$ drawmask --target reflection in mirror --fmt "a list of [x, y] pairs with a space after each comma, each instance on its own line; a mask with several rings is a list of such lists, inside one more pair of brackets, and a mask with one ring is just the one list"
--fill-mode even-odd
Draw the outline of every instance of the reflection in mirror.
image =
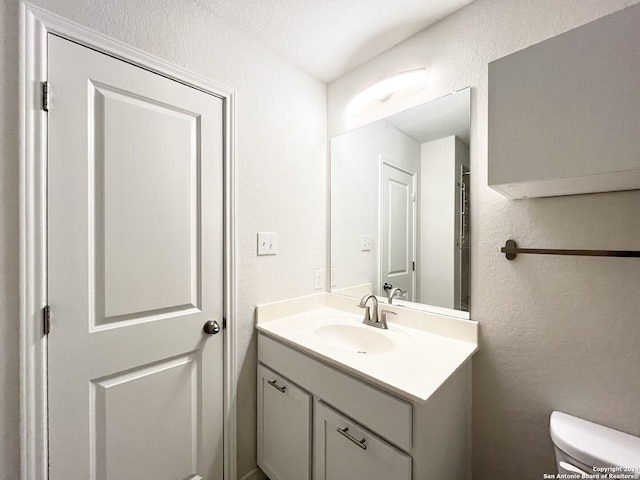
[[393, 295], [393, 303], [448, 313], [448, 309], [468, 312], [470, 295], [469, 260], [469, 179], [470, 92], [467, 88], [332, 138], [331, 143], [331, 291], [356, 297], [369, 293], [388, 298]]

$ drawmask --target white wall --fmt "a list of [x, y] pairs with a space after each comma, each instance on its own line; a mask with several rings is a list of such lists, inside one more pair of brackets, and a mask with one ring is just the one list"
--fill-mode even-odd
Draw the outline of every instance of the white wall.
[[[327, 231], [326, 86], [251, 39], [216, 19], [213, 15], [189, 2], [142, 0], [127, 2], [120, 0], [36, 0], [40, 6], [237, 90], [237, 245], [238, 349], [238, 472], [240, 478], [255, 467], [255, 391], [256, 355], [253, 314], [255, 304], [313, 293], [313, 269], [326, 267]], [[19, 479], [18, 314], [18, 33], [17, 0], [1, 0], [2, 26], [0, 52], [0, 211], [0, 478]], [[278, 256], [256, 257], [256, 231], [278, 231]]]
[[[472, 85], [471, 165], [472, 261], [471, 318], [480, 321], [480, 349], [473, 363], [473, 467], [475, 480], [512, 479], [536, 479], [554, 471], [553, 449], [548, 434], [549, 413], [556, 408], [640, 436], [640, 378], [637, 367], [640, 363], [640, 323], [637, 316], [640, 311], [640, 261], [632, 259], [575, 257], [521, 256], [509, 263], [497, 250], [510, 237], [529, 247], [612, 249], [640, 249], [640, 191], [509, 201], [487, 187], [487, 64], [491, 61], [634, 3], [638, 0], [479, 0], [329, 85], [329, 134], [334, 135], [352, 127], [354, 122], [344, 116], [344, 106], [355, 93], [384, 75], [422, 65], [429, 67], [430, 77], [427, 91], [402, 97], [400, 104], [384, 106], [388, 110], [398, 109]], [[389, 112], [378, 111], [378, 118]]]
[[419, 199], [420, 207], [419, 261], [420, 283], [418, 302], [455, 309], [457, 278], [460, 272], [458, 249], [456, 243], [456, 225], [459, 224], [458, 217], [457, 173], [461, 167], [456, 163], [456, 136], [451, 136], [421, 144], [421, 159]]

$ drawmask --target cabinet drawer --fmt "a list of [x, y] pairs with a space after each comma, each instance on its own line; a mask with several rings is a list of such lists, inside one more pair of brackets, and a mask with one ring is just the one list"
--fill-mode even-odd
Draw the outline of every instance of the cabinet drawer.
[[258, 464], [271, 480], [309, 480], [311, 473], [311, 414], [312, 396], [291, 382], [262, 365], [258, 365], [258, 403], [257, 450]]
[[322, 402], [317, 402], [314, 418], [315, 452], [314, 480], [333, 480], [337, 479], [360, 480], [411, 480], [412, 458], [400, 451], [361, 426], [343, 416]]
[[281, 374], [294, 381], [300, 386], [357, 421], [407, 452], [412, 449], [412, 404], [402, 400], [335, 369], [263, 334], [258, 335], [258, 359]]

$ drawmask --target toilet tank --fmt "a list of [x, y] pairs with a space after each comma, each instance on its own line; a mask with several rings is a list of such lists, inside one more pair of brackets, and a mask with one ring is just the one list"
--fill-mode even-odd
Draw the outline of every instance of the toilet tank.
[[597, 475], [592, 478], [628, 479], [640, 479], [640, 438], [597, 424], [563, 413], [555, 411], [551, 414], [550, 423], [550, 432], [555, 448], [559, 474], [580, 474]]

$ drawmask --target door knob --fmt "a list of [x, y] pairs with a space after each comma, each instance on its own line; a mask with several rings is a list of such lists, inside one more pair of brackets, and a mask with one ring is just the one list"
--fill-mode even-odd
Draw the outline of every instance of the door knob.
[[220, 326], [217, 321], [213, 320], [210, 320], [204, 323], [203, 329], [204, 333], [211, 335], [219, 333], [221, 329]]

